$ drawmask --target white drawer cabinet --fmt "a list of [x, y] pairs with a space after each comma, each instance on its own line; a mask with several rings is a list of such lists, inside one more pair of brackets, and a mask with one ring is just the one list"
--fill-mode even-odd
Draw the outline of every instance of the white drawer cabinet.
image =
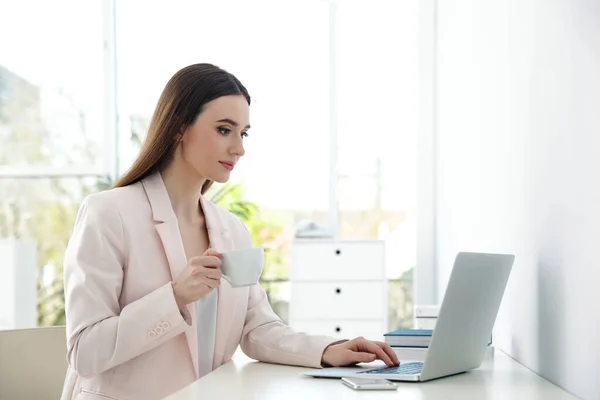
[[337, 320], [323, 321], [299, 320], [294, 324], [294, 329], [301, 332], [306, 332], [312, 334], [330, 336], [341, 339], [351, 339], [360, 336], [362, 336], [371, 340], [384, 341], [383, 333], [385, 329], [383, 322], [374, 320]]
[[294, 308], [294, 318], [301, 320], [338, 318], [338, 319], [382, 319], [385, 315], [382, 303], [384, 293], [381, 282], [361, 281], [351, 282], [344, 281], [336, 282], [314, 282], [294, 282], [292, 288], [294, 302], [302, 306]]
[[293, 243], [291, 250], [291, 258], [290, 281], [326, 281], [331, 280], [335, 281], [346, 280], [358, 281], [373, 280], [381, 281], [385, 279], [384, 256], [384, 243], [380, 241], [328, 241], [306, 240]]
[[291, 327], [297, 331], [350, 339], [360, 335], [373, 340], [382, 340], [384, 334], [387, 330], [387, 282], [385, 275], [385, 254], [383, 241], [340, 241], [311, 239], [294, 241], [291, 248], [290, 273], [291, 291], [289, 321]]

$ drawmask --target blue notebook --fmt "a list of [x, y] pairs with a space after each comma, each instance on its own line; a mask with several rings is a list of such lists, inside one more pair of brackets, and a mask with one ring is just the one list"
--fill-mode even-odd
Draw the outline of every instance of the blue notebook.
[[418, 329], [398, 329], [384, 334], [385, 342], [391, 346], [404, 347], [428, 347], [434, 330]]
[[[385, 342], [394, 347], [408, 347], [425, 348], [429, 347], [433, 330], [421, 329], [398, 329], [384, 334]], [[492, 344], [492, 335], [490, 335], [488, 346]]]

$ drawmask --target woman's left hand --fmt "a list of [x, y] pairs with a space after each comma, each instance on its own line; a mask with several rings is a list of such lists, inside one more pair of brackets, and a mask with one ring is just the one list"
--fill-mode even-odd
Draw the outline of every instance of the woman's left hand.
[[399, 365], [399, 361], [396, 355], [392, 349], [387, 343], [374, 341], [370, 341], [362, 337], [359, 337], [352, 340], [330, 345], [324, 350], [321, 361], [324, 366], [348, 366], [363, 362], [371, 362], [377, 359], [382, 360], [388, 366]]

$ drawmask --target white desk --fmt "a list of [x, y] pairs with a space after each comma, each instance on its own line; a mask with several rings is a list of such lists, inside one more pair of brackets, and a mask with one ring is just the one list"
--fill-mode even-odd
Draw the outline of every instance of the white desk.
[[424, 400], [426, 399], [467, 400], [497, 399], [502, 400], [532, 400], [539, 399], [550, 400], [577, 399], [575, 397], [532, 372], [503, 353], [497, 350], [493, 359], [484, 362], [481, 368], [467, 373], [421, 383], [399, 383], [399, 388], [394, 391], [356, 391], [345, 386], [337, 379], [307, 378], [298, 375], [306, 368], [277, 365], [257, 362], [248, 358], [238, 350], [233, 360], [166, 399], [170, 400], [241, 399], [279, 400], [300, 399], [307, 400], [330, 399], [336, 400], [367, 399]]

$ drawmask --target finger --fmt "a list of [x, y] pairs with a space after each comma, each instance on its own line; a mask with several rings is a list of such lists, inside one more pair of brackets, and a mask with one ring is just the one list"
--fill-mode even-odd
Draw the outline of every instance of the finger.
[[200, 284], [203, 284], [211, 288], [218, 288], [220, 285], [220, 280], [213, 279], [203, 276], [199, 279]]
[[216, 280], [220, 280], [222, 276], [220, 269], [210, 268], [204, 267], [200, 267], [195, 270], [199, 271], [199, 275], [208, 277], [208, 278]]
[[220, 258], [222, 258], [222, 254], [210, 248], [204, 252], [203, 256], [214, 256]]
[[387, 366], [394, 366], [394, 364], [389, 356], [384, 352], [382, 348], [375, 343], [365, 339], [359, 346], [359, 349], [376, 355], [378, 359], [382, 360]]
[[203, 266], [207, 267], [216, 268], [220, 267], [221, 263], [221, 260], [216, 256], [198, 256], [200, 257], [195, 257], [191, 259], [190, 260], [190, 264], [195, 267], [199, 266]]
[[191, 274], [194, 278], [198, 279], [203, 277], [207, 277], [211, 279], [220, 280], [222, 276], [221, 269], [217, 268], [202, 266], [193, 266]]
[[365, 352], [352, 352], [350, 358], [351, 356], [351, 362], [347, 363], [350, 364], [354, 364], [363, 362], [366, 363], [372, 362], [376, 360], [376, 355], [374, 354], [369, 353]]
[[200, 282], [198, 287], [200, 288], [198, 289], [203, 289], [208, 291], [209, 293], [213, 288], [208, 285], [208, 284], [201, 282]]
[[204, 265], [201, 263], [193, 263], [191, 266], [192, 269], [191, 274], [192, 276], [205, 275], [209, 272], [207, 271], [217, 272], [217, 270], [220, 274], [220, 268], [217, 266], [208, 265]]
[[388, 343], [382, 342], [374, 341], [374, 343], [384, 350], [384, 351], [390, 358], [395, 365], [399, 365], [400, 363], [398, 358], [396, 354]]

